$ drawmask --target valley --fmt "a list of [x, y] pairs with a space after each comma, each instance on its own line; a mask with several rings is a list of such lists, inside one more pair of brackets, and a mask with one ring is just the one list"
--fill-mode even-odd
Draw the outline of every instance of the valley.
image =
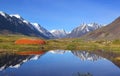
[[31, 39], [41, 39], [37, 37], [32, 37], [21, 35], [0, 35], [0, 52], [11, 52], [26, 51], [37, 51], [41, 50], [45, 51], [50, 50], [55, 50], [59, 49], [68, 50], [87, 50], [91, 51], [100, 50], [111, 51], [116, 53], [120, 53], [120, 40], [91, 40], [87, 41], [79, 38], [72, 38], [56, 39], [52, 39], [48, 40], [42, 39], [45, 40], [46, 44], [42, 45], [36, 44], [15, 44], [15, 41], [22, 38]]
[[16, 0], [1, 0], [0, 3], [0, 76], [120, 76], [120, 8], [119, 10], [120, 4], [120, 0], [20, 0], [22, 1]]
[[[33, 23], [26, 20], [19, 15], [18, 14], [14, 14], [10, 15], [4, 12], [0, 12], [0, 51], [14, 52], [17, 51], [24, 51], [45, 50], [45, 51], [50, 50], [62, 49], [65, 50], [88, 50], [92, 51], [97, 50], [104, 50], [108, 51], [119, 52], [120, 50], [120, 46], [119, 31], [120, 19], [119, 17], [116, 19], [111, 23], [107, 25], [102, 25], [95, 23], [86, 24], [84, 23], [77, 27], [72, 30], [72, 31], [68, 33], [64, 30], [55, 30], [49, 31], [43, 27], [39, 24], [37, 23]], [[31, 39], [40, 39], [45, 40], [46, 44], [42, 45], [36, 44], [15, 44], [15, 41], [22, 38]]]

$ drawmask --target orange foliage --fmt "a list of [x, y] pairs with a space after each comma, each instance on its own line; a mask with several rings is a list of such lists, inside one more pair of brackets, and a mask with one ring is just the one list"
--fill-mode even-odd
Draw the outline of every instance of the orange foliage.
[[31, 39], [21, 38], [23, 39], [19, 39], [15, 41], [15, 44], [45, 44], [45, 41], [40, 39]]
[[43, 51], [21, 51], [23, 52], [18, 52], [15, 54], [22, 55], [40, 55], [46, 53]]

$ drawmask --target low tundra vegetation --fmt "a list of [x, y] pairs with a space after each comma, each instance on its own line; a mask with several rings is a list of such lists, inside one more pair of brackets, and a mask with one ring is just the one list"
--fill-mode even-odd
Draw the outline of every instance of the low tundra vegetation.
[[45, 43], [44, 45], [34, 44], [21, 44], [17, 45], [15, 42], [17, 41], [15, 40], [18, 40], [22, 38], [31, 39], [42, 40], [44, 40], [36, 37], [31, 37], [20, 35], [10, 35], [4, 36], [6, 35], [0, 35], [0, 51], [29, 51], [29, 50], [33, 51], [38, 50], [36, 51], [41, 50], [45, 50], [43, 51], [52, 50], [60, 49], [67, 50], [90, 50], [92, 51], [100, 49], [103, 50], [110, 50], [116, 52], [120, 52], [120, 40], [116, 39], [117, 40], [88, 40], [86, 41], [79, 38], [76, 38], [72, 39], [74, 38], [68, 39], [70, 38], [60, 39], [55, 39], [45, 40], [44, 39]]

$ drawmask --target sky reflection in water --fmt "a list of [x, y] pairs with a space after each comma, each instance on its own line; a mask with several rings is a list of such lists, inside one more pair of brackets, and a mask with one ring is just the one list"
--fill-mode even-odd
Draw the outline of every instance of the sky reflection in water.
[[[45, 53], [43, 53], [40, 55], [23, 55], [7, 56], [9, 57], [3, 56], [2, 60], [0, 60], [0, 68], [2, 68], [0, 72], [0, 76], [79, 76], [83, 74], [91, 74], [87, 76], [120, 76], [120, 70], [119, 66], [116, 65], [109, 60], [107, 60], [107, 59], [92, 53], [89, 53], [85, 51], [71, 51], [58, 50], [54, 51], [50, 51]], [[5, 67], [1, 66], [4, 65]], [[9, 61], [7, 60], [8, 58], [9, 60]], [[3, 62], [5, 63], [2, 63]]]

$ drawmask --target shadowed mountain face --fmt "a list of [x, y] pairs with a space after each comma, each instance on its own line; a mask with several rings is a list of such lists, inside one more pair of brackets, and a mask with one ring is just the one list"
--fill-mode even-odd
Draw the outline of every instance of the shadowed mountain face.
[[119, 17], [115, 20], [110, 24], [109, 24], [106, 26], [94, 31], [87, 34], [82, 37], [82, 38], [87, 39], [92, 39], [90, 40], [95, 39], [111, 39], [109, 40], [114, 39], [120, 39], [120, 17]]
[[0, 12], [0, 33], [3, 34], [10, 34], [8, 33], [15, 34], [21, 34], [31, 36], [35, 36], [47, 39], [52, 38], [54, 38], [54, 36], [48, 31], [42, 27], [38, 24], [34, 23], [36, 24], [33, 24], [27, 21], [20, 16], [18, 15], [9, 15], [3, 12]]

